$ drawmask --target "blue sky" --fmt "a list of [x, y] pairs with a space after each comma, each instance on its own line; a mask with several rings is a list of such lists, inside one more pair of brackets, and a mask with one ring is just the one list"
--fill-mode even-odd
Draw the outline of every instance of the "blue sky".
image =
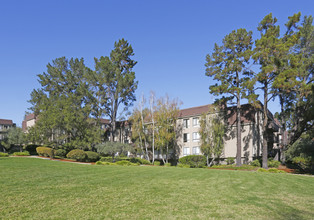
[[[167, 93], [172, 98], [178, 98], [183, 102], [181, 109], [211, 103], [215, 100], [209, 93], [210, 78], [205, 75], [205, 55], [212, 52], [214, 43], [221, 43], [222, 38], [234, 29], [245, 28], [254, 32], [254, 39], [260, 36], [255, 28], [265, 15], [271, 12], [277, 17], [283, 30], [288, 17], [300, 11], [303, 15], [314, 15], [314, 1], [308, 0], [290, 1], [286, 0], [268, 1], [207, 1], [203, 0], [131, 1], [69, 1], [30, 1], [0, 1], [0, 81], [0, 119], [11, 119], [20, 126], [25, 112], [30, 106], [28, 102], [32, 90], [39, 87], [37, 80], [37, 75], [46, 71], [46, 65], [54, 59], [62, 56], [84, 58], [87, 66], [94, 68], [94, 57], [107, 56], [113, 48], [114, 42], [123, 37], [129, 41], [135, 52], [134, 59], [139, 62], [134, 69], [139, 85], [136, 95], [148, 95], [151, 90], [155, 91], [157, 96], [161, 96]], [[279, 105], [275, 102], [270, 104], [270, 110], [274, 112], [279, 110]]]

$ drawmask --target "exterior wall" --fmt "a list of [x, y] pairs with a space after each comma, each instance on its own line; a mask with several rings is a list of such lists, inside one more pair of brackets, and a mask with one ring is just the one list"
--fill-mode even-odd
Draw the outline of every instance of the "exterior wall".
[[[261, 155], [262, 144], [262, 140], [263, 136], [261, 130], [262, 132], [262, 114], [259, 110], [258, 112], [254, 114], [255, 122], [250, 122], [242, 123], [241, 131], [242, 147], [242, 157], [243, 163], [247, 163], [251, 161], [256, 157]], [[200, 126], [193, 126], [193, 118], [197, 117], [200, 119], [201, 115], [197, 115], [193, 116], [187, 116], [183, 118], [179, 118], [177, 121], [177, 126], [182, 126], [182, 130], [178, 136], [178, 145], [180, 149], [179, 153], [179, 157], [186, 156], [183, 148], [189, 148], [189, 155], [193, 155], [193, 147], [200, 147], [200, 141], [193, 141], [193, 133], [199, 131]], [[237, 142], [236, 133], [236, 125], [229, 125], [226, 134], [225, 138], [224, 149], [222, 153], [221, 158], [236, 157], [237, 148], [236, 146]], [[190, 122], [188, 129], [184, 127], [183, 124], [184, 119], [188, 119]], [[183, 139], [184, 134], [189, 134], [190, 138], [187, 142], [184, 142]], [[212, 113], [206, 117], [211, 117]]]

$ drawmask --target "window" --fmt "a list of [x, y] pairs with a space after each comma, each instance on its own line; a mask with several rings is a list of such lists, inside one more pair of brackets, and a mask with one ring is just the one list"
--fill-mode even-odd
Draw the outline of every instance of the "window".
[[183, 156], [185, 156], [190, 155], [190, 148], [188, 147], [184, 147], [183, 150]]
[[194, 142], [199, 141], [200, 137], [199, 133], [197, 132], [193, 132], [193, 140]]
[[183, 136], [183, 142], [189, 142], [190, 138], [190, 134], [188, 133], [184, 133]]
[[199, 126], [199, 119], [200, 118], [197, 117], [193, 118], [193, 127]]
[[190, 122], [190, 120], [188, 119], [183, 119], [183, 127], [185, 128], [189, 128]]
[[196, 146], [198, 147], [193, 147], [192, 150], [192, 154], [195, 155], [199, 155], [200, 153], [200, 147]]

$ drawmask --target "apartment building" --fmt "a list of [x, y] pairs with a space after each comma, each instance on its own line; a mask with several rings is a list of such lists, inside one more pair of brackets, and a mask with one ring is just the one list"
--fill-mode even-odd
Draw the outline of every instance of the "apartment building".
[[7, 135], [9, 129], [16, 126], [16, 125], [12, 120], [4, 119], [0, 119], [0, 152], [5, 150], [3, 146], [1, 146], [1, 141], [5, 139]]
[[27, 132], [28, 128], [34, 126], [36, 122], [36, 118], [35, 114], [28, 114], [27, 116], [26, 114], [22, 123], [22, 130], [25, 132]]
[[4, 139], [6, 136], [9, 129], [16, 126], [15, 122], [14, 124], [12, 120], [4, 119], [0, 119], [0, 141]]
[[[262, 150], [262, 144], [263, 136], [262, 127], [263, 113], [261, 109], [257, 109], [250, 105], [246, 104], [241, 106], [241, 124], [242, 156], [243, 164], [253, 160], [257, 157], [261, 156]], [[213, 117], [214, 114], [218, 114], [218, 112], [210, 113], [209, 112], [211, 105], [205, 105], [196, 107], [180, 110], [177, 122], [178, 125], [182, 125], [181, 134], [179, 134], [178, 145], [180, 149], [179, 153], [179, 157], [190, 155], [197, 155], [201, 154], [200, 145], [200, 136], [199, 132], [201, 115], [206, 112], [208, 117]], [[227, 129], [224, 140], [224, 148], [220, 159], [225, 159], [229, 157], [236, 157], [237, 150], [236, 123], [236, 107], [225, 107], [220, 111], [224, 111], [225, 119], [224, 119], [227, 124]], [[268, 146], [270, 150], [275, 146], [274, 142], [275, 138], [274, 139], [275, 132], [277, 132], [279, 128], [278, 124], [274, 120], [272, 114], [268, 112], [270, 120], [268, 141]]]

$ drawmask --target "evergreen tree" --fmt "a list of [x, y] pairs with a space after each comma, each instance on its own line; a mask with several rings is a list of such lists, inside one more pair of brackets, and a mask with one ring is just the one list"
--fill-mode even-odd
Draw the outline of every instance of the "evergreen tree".
[[134, 93], [137, 88], [138, 81], [135, 81], [135, 72], [131, 71], [137, 62], [132, 59], [133, 54], [134, 55], [132, 47], [126, 40], [122, 39], [114, 43], [114, 48], [111, 52], [110, 57], [100, 57], [99, 59], [95, 58], [95, 71], [92, 78], [94, 79], [94, 93], [96, 93], [98, 98], [98, 103], [97, 107], [100, 107], [97, 114], [105, 114], [110, 118], [111, 124], [110, 141], [113, 142], [116, 129], [116, 124], [118, 116], [119, 106], [124, 105], [123, 112], [127, 111], [128, 107], [132, 105], [136, 98]]
[[250, 71], [247, 71], [247, 66], [251, 57], [252, 51], [252, 31], [248, 32], [244, 29], [239, 29], [231, 32], [231, 33], [224, 37], [222, 47], [215, 44], [214, 51], [211, 55], [207, 55], [206, 59], [207, 63], [205, 64], [206, 68], [206, 75], [211, 77], [218, 82], [214, 85], [210, 86], [210, 92], [216, 96], [220, 96], [225, 94], [229, 97], [223, 98], [229, 101], [236, 99], [236, 103], [237, 141], [237, 146], [236, 165], [241, 167], [241, 158], [242, 152], [241, 141], [241, 99], [246, 97], [246, 95], [249, 78], [252, 74]]

